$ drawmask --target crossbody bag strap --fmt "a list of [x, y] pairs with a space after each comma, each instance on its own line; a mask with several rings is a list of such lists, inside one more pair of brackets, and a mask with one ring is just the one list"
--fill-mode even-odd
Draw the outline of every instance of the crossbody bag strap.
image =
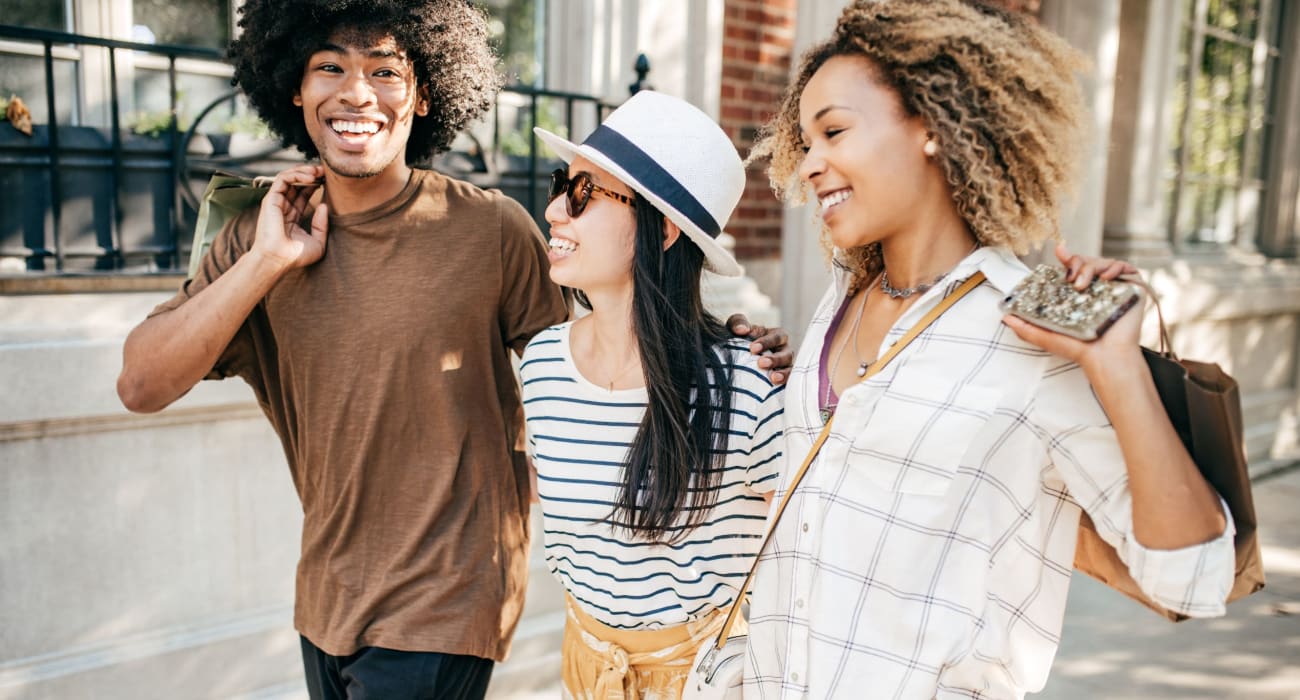
[[[829, 435], [834, 418], [833, 414], [827, 421], [792, 480], [789, 487], [779, 503], [768, 530], [736, 599], [733, 603], [720, 632], [714, 642], [715, 648], [721, 649], [730, 633], [741, 610], [741, 602], [748, 591], [762, 554], [771, 540], [791, 497]], [[864, 382], [877, 374], [911, 342], [948, 309], [985, 280], [985, 274], [978, 272], [958, 287], [925, 315], [884, 354], [873, 363], [860, 381]]]

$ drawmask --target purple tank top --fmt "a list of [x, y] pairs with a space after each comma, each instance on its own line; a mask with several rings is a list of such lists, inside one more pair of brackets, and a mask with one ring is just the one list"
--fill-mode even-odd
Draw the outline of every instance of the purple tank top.
[[829, 374], [830, 370], [829, 362], [830, 347], [849, 305], [850, 297], [846, 296], [829, 326], [824, 339], [819, 362], [819, 370], [818, 403], [824, 414], [828, 410], [833, 412], [834, 408], [838, 405], [839, 398], [833, 387]]

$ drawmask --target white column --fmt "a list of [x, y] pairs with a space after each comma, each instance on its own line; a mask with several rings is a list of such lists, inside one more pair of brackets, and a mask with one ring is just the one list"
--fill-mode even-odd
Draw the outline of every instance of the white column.
[[[802, 340], [802, 335], [829, 280], [829, 269], [827, 259], [819, 242], [820, 219], [815, 216], [811, 204], [787, 209], [783, 218], [782, 237], [782, 287], [780, 303], [782, 311], [782, 324], [789, 332], [796, 347]], [[842, 0], [806, 0], [798, 3], [792, 71], [797, 70], [802, 55], [809, 47], [829, 37], [841, 10], [846, 3]]]
[[[723, 0], [567, 0], [548, 4], [546, 59], [547, 88], [597, 96], [616, 105], [629, 97], [628, 87], [637, 79], [633, 68], [637, 56], [645, 52], [652, 68], [647, 80], [656, 90], [684, 98], [717, 119], [720, 100]], [[576, 111], [571, 135], [581, 140], [596, 126], [593, 112], [582, 109]]]
[[612, 102], [620, 102], [628, 97], [628, 86], [635, 81], [634, 62], [639, 53], [647, 54], [652, 69], [647, 80], [656, 90], [684, 98], [716, 118], [719, 108], [724, 5], [722, 0], [568, 0], [552, 3], [547, 24], [547, 88], [597, 95]]
[[1275, 129], [1270, 146], [1275, 156], [1271, 159], [1266, 175], [1270, 190], [1266, 195], [1262, 224], [1263, 237], [1261, 248], [1271, 254], [1284, 255], [1295, 253], [1300, 235], [1300, 44], [1300, 7], [1283, 5], [1282, 10], [1282, 55], [1277, 63]]
[[1108, 255], [1122, 256], [1143, 265], [1163, 263], [1169, 259], [1168, 220], [1163, 173], [1169, 156], [1172, 132], [1170, 89], [1175, 77], [1184, 0], [1150, 0], [1146, 2], [1124, 2], [1121, 6], [1119, 51], [1117, 55], [1114, 109], [1109, 147], [1112, 155], [1107, 164], [1103, 252]]
[[684, 83], [683, 96], [715, 119], [719, 119], [722, 64], [723, 25], [725, 4], [723, 0], [690, 0], [688, 10], [685, 54], [687, 59], [682, 67]]
[[1096, 0], [1087, 4], [1065, 0], [1045, 0], [1040, 17], [1043, 25], [1065, 38], [1070, 44], [1086, 55], [1092, 64], [1092, 70], [1080, 77], [1089, 114], [1090, 140], [1080, 165], [1079, 186], [1074, 199], [1065, 203], [1061, 215], [1061, 234], [1066, 241], [1076, 252], [1099, 255], [1102, 245], [1109, 141], [1114, 104], [1116, 65], [1119, 48], [1120, 26], [1120, 0]]
[[[82, 47], [81, 51], [79, 104], [80, 124], [91, 126], [107, 126], [111, 124], [111, 89], [108, 50], [95, 47]], [[112, 2], [108, 0], [74, 0], [70, 3], [74, 16], [74, 32], [92, 36], [131, 40], [132, 11], [131, 2]], [[120, 115], [124, 122], [135, 109], [135, 96], [133, 88], [134, 66], [134, 53], [130, 51], [116, 51], [117, 89]], [[69, 89], [58, 94], [58, 100], [68, 99], [75, 93]]]

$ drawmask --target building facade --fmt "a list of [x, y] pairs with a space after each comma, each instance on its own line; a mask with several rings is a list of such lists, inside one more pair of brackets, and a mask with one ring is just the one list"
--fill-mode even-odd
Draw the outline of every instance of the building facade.
[[[299, 697], [303, 684], [290, 610], [300, 514], [279, 445], [245, 386], [237, 382], [203, 383], [173, 407], [150, 417], [126, 414], [112, 389], [125, 333], [176, 286], [176, 277], [121, 274], [88, 278], [29, 272], [7, 262], [0, 284], [0, 530], [0, 698], [127, 697]], [[1221, 364], [1241, 382], [1249, 457], [1260, 470], [1300, 458], [1298, 355], [1300, 348], [1300, 5], [1282, 0], [1007, 0], [1068, 39], [1091, 59], [1093, 70], [1083, 77], [1093, 130], [1080, 189], [1063, 218], [1062, 235], [1077, 251], [1125, 257], [1139, 264], [1159, 289], [1179, 353]], [[490, 4], [509, 75], [531, 85], [621, 101], [634, 81], [637, 55], [650, 60], [649, 86], [688, 99], [716, 118], [744, 154], [767, 119], [800, 52], [830, 32], [843, 0], [496, 0]], [[780, 322], [798, 336], [829, 279], [812, 211], [785, 208], [773, 199], [758, 163], [729, 230], [750, 277], [737, 281], [710, 280], [716, 304]], [[220, 46], [235, 32], [231, 0], [18, 0], [20, 24], [116, 38]], [[511, 659], [497, 671], [494, 698], [550, 687], [557, 676], [562, 600], [538, 553], [526, 611]], [[102, 52], [58, 45], [53, 57], [60, 87], [60, 123], [106, 125], [105, 92], [111, 70]], [[116, 68], [130, 112], [147, 115], [166, 103], [165, 68], [149, 57], [131, 57]], [[0, 40], [0, 94], [39, 94], [40, 56], [31, 45]], [[185, 105], [193, 111], [222, 88], [230, 70], [218, 62], [185, 61], [179, 66]], [[579, 113], [565, 125], [579, 139], [597, 122], [596, 113]], [[29, 99], [35, 121], [48, 120], [40, 99]], [[183, 33], [190, 24], [207, 28], [195, 36]]]

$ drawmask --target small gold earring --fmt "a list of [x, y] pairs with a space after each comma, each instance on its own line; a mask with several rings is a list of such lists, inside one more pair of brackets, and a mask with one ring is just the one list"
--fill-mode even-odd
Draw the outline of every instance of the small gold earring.
[[938, 151], [937, 143], [933, 140], [927, 140], [923, 147], [924, 154], [928, 157], [932, 157], [936, 155]]

